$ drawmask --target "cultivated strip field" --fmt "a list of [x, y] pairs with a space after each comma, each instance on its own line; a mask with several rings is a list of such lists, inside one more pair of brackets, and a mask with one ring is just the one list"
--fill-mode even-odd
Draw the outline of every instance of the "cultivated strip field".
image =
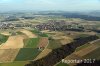
[[47, 48], [43, 50], [34, 60], [34, 61], [42, 58], [49, 54], [52, 50], [53, 49], [47, 49]]
[[22, 30], [18, 30], [28, 36], [30, 38], [37, 38], [37, 36], [30, 31], [23, 29]]
[[100, 60], [100, 47], [90, 53], [86, 54], [88, 55], [82, 56], [87, 59], [89, 58], [94, 59], [95, 57], [96, 60]]
[[61, 36], [61, 39], [63, 40], [60, 41], [62, 45], [64, 45], [70, 43], [72, 40], [72, 38], [65, 36]]
[[39, 42], [39, 46], [37, 46], [45, 49], [33, 60], [37, 60], [42, 58], [49, 54], [52, 50], [53, 49], [48, 49], [47, 47], [49, 43], [49, 42], [48, 38], [44, 37], [42, 37]]
[[25, 66], [25, 64], [29, 63], [26, 61], [14, 61], [14, 62], [2, 63], [0, 63], [0, 66]]
[[[37, 36], [29, 31], [27, 30], [22, 30], [20, 31], [24, 34], [18, 35], [10, 36], [6, 42], [1, 44], [0, 47], [0, 62], [8, 62], [6, 63], [11, 62], [12, 62], [16, 60], [20, 60], [18, 61], [25, 60], [31, 60], [37, 56], [41, 51], [38, 51], [38, 49], [33, 49], [29, 48], [31, 49], [28, 48], [24, 49], [24, 44], [23, 40], [26, 39], [31, 38], [35, 39], [33, 38], [37, 38]], [[7, 33], [2, 33], [3, 35], [7, 35]], [[21, 51], [20, 48], [23, 48]], [[41, 40], [40, 43], [41, 45], [41, 41], [43, 43]], [[45, 42], [44, 44], [42, 45], [45, 45]], [[48, 41], [46, 40], [47, 41], [46, 44]]]
[[85, 48], [77, 52], [75, 52], [75, 54], [82, 57], [83, 56], [93, 51], [93, 50], [97, 50], [95, 49], [99, 48], [99, 46], [93, 45], [90, 46]]
[[6, 42], [7, 43], [3, 43], [0, 47], [0, 49], [10, 49], [23, 48], [24, 44], [23, 41], [24, 37], [20, 35], [16, 35], [18, 36], [10, 36]]
[[14, 61], [29, 61], [30, 59], [30, 61], [35, 59], [39, 54], [41, 51], [35, 48], [36, 49], [32, 48], [21, 48]]
[[48, 38], [44, 37], [40, 38], [40, 39], [38, 47], [45, 48], [48, 44], [49, 43]]
[[13, 62], [17, 55], [20, 49], [6, 49], [8, 50], [4, 49], [0, 49], [0, 62]]

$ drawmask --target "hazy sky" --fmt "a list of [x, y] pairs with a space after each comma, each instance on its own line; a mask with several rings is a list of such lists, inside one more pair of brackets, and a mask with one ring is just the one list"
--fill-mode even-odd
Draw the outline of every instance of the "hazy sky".
[[41, 11], [42, 9], [42, 11], [47, 10], [60, 10], [64, 11], [62, 10], [67, 11], [80, 11], [95, 10], [100, 10], [100, 0], [0, 0], [0, 11], [4, 11], [19, 10], [36, 10], [34, 11], [39, 10]]

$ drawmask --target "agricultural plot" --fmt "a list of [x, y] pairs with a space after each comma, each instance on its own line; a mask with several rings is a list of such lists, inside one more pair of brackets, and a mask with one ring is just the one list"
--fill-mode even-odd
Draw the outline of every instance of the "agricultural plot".
[[26, 61], [19, 61], [21, 62], [17, 61], [15, 61], [13, 62], [1, 63], [0, 62], [0, 66], [26, 66], [24, 65], [28, 62]]
[[[4, 12], [0, 11], [1, 12], [0, 15], [0, 66], [74, 66], [74, 64], [62, 63], [61, 60], [63, 59], [68, 60], [75, 59], [79, 60], [87, 58], [88, 60], [88, 58], [95, 59], [93, 58], [100, 60], [100, 40], [98, 41], [94, 41], [100, 38], [100, 22], [100, 18], [95, 15], [88, 15], [91, 13], [88, 13], [88, 14], [84, 12], [85, 15], [78, 13], [75, 12], [75, 13], [63, 11], [62, 10], [60, 11], [26, 11], [12, 12], [14, 11], [8, 12]], [[97, 37], [98, 35], [99, 37]]]
[[84, 45], [83, 45], [79, 47], [75, 50], [76, 52], [85, 48], [89, 46], [90, 46], [90, 44], [86, 44]]
[[[88, 54], [89, 53], [90, 53], [100, 47], [95, 45], [90, 45], [90, 46], [80, 50], [80, 51], [74, 53], [77, 55], [83, 57], [83, 56]], [[90, 49], [91, 49], [91, 50], [90, 51]], [[84, 54], [84, 52], [85, 52], [85, 53]]]
[[92, 35], [96, 34], [94, 33], [90, 32], [92, 33], [86, 32], [79, 32], [70, 31], [66, 32], [67, 35], [68, 36], [74, 39], [76, 38], [83, 37], [87, 37], [91, 35]]
[[22, 29], [23, 30], [18, 30], [23, 33], [30, 38], [36, 38], [37, 36], [33, 33], [30, 31]]
[[37, 56], [41, 51], [37, 49], [29, 48], [22, 48], [19, 52], [15, 59], [15, 61], [23, 61], [32, 60], [37, 57]]
[[49, 43], [48, 38], [44, 37], [41, 37], [39, 41], [39, 43], [38, 47], [43, 48], [45, 48], [48, 44]]
[[90, 34], [79, 34], [75, 36], [75, 38], [86, 37], [90, 36], [88, 35]]
[[69, 37], [65, 36], [61, 36], [61, 40], [60, 41], [62, 45], [68, 44], [69, 43], [73, 41], [73, 39]]
[[17, 35], [25, 35], [25, 34], [19, 31], [15, 33], [19, 34]]
[[29, 39], [24, 39], [24, 47], [27, 48], [37, 48], [37, 47], [39, 43], [40, 38], [27, 38]]
[[98, 46], [100, 46], [100, 38], [99, 40], [93, 43], [94, 44]]
[[14, 60], [16, 57], [20, 49], [6, 49], [8, 50], [4, 49], [0, 49], [0, 62], [10, 62], [14, 61]]
[[24, 45], [23, 42], [24, 37], [22, 35], [18, 35], [16, 36], [10, 36], [7, 41], [0, 46], [0, 49], [10, 49], [23, 48]]
[[42, 58], [49, 54], [52, 50], [50, 49], [45, 48], [34, 60], [37, 60]]
[[84, 56], [82, 57], [87, 58], [89, 58], [94, 59], [94, 58], [98, 60], [100, 60], [100, 47], [98, 48]]
[[51, 49], [55, 49], [61, 47], [62, 46], [59, 40], [49, 40], [49, 44], [47, 48]]
[[100, 46], [100, 39], [98, 39], [98, 40], [90, 42], [90, 43], [85, 44], [81, 46], [76, 49], [76, 52], [83, 49], [92, 45], [99, 46]]
[[0, 44], [4, 43], [8, 40], [9, 36], [7, 36], [0, 34]]
[[[90, 54], [92, 52], [97, 53], [96, 52], [96, 50], [100, 47], [100, 39], [90, 42], [90, 44], [86, 44], [76, 49], [76, 53], [75, 54], [82, 56], [84, 56]], [[95, 55], [96, 54], [92, 54], [90, 55]], [[84, 52], [86, 53], [81, 53]], [[90, 49], [91, 49], [91, 50], [90, 51]], [[78, 51], [79, 51], [79, 52], [78, 53]], [[98, 55], [99, 55], [99, 54], [98, 53]], [[94, 57], [95, 57], [96, 56], [94, 56]], [[94, 52], [94, 51], [95, 51], [95, 52]]]
[[39, 36], [40, 37], [47, 37], [49, 36], [45, 33], [43, 33], [37, 30], [31, 30], [31, 32]]

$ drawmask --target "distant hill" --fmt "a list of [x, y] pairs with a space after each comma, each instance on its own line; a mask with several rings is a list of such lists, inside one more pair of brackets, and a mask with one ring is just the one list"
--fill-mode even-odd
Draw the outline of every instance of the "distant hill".
[[100, 17], [100, 11], [94, 11], [86, 13], [88, 15], [99, 17]]
[[53, 15], [60, 16], [58, 15], [63, 16], [67, 18], [80, 18], [85, 20], [94, 21], [100, 21], [100, 12], [92, 12], [94, 13], [90, 12], [73, 12], [59, 11], [55, 12], [57, 11], [45, 11], [41, 12], [38, 12], [37, 15]]

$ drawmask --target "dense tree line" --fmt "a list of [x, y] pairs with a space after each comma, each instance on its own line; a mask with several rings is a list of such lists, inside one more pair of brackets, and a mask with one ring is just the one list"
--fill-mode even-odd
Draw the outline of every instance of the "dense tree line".
[[62, 31], [75, 31], [82, 32], [85, 31], [81, 28], [76, 27], [78, 28], [76, 28], [72, 27], [74, 28], [69, 28], [66, 26], [57, 27], [55, 26], [57, 28], [51, 30]]
[[67, 56], [74, 52], [76, 48], [89, 42], [95, 40], [99, 38], [99, 37], [95, 35], [93, 36], [86, 37], [80, 38], [77, 39], [79, 40], [76, 40], [68, 44], [62, 46], [62, 47], [55, 49], [45, 57], [44, 57], [41, 59], [34, 61], [29, 62], [31, 63], [24, 65], [27, 66], [52, 66], [63, 59]]
[[100, 33], [100, 30], [91, 30], [96, 32], [99, 33]]
[[20, 18], [29, 19], [34, 19], [36, 17], [27, 17], [24, 16]]
[[85, 20], [94, 21], [100, 21], [100, 17], [92, 16], [85, 15], [75, 14], [70, 15], [64, 14], [66, 15], [62, 15], [65, 16], [67, 18], [80, 18]]

